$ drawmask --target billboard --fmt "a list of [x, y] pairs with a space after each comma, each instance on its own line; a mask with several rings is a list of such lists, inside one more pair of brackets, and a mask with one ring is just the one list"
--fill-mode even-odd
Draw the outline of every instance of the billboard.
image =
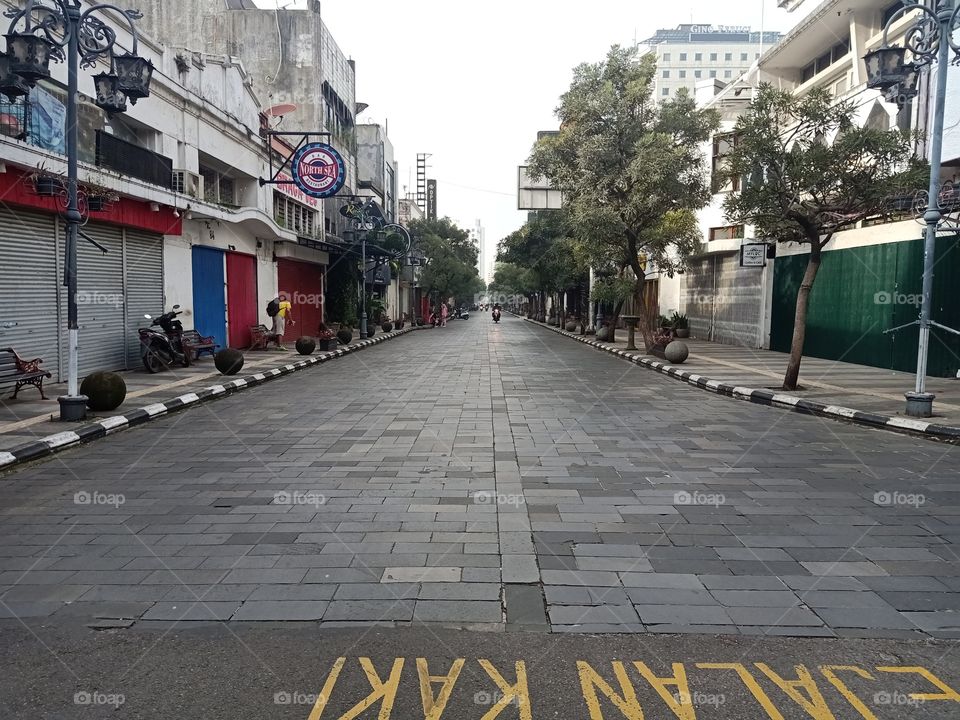
[[437, 220], [437, 181], [433, 179], [427, 179], [427, 220]]
[[553, 189], [547, 179], [532, 180], [528, 172], [528, 166], [518, 166], [518, 210], [545, 210], [560, 209], [562, 205], [562, 193], [558, 190]]

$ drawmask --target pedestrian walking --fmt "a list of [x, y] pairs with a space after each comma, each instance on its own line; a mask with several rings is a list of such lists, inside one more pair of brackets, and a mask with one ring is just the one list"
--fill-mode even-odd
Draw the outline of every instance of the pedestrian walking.
[[446, 302], [441, 303], [441, 308], [440, 312], [441, 320], [441, 326], [446, 327], [447, 320], [449, 312]]
[[268, 307], [268, 315], [274, 307], [277, 311], [272, 315], [273, 321], [273, 325], [271, 331], [277, 345], [277, 349], [282, 350], [288, 349], [282, 343], [288, 321], [291, 326], [296, 324], [289, 316], [292, 307], [290, 302], [277, 297]]

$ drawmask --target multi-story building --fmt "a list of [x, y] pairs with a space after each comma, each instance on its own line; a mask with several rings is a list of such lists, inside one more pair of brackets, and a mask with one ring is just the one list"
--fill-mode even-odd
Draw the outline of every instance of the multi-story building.
[[469, 231], [471, 239], [477, 244], [478, 250], [478, 261], [477, 268], [478, 274], [485, 283], [489, 283], [493, 279], [489, 277], [491, 273], [491, 264], [485, 238], [485, 229], [480, 219], [477, 219], [473, 228]]
[[[768, 82], [802, 96], [814, 88], [826, 88], [838, 99], [855, 101], [854, 121], [861, 126], [919, 132], [915, 151], [922, 157], [929, 151], [923, 139], [928, 112], [925, 96], [940, 67], [928, 67], [919, 81], [920, 96], [900, 107], [886, 102], [879, 91], [866, 88], [865, 54], [881, 45], [884, 25], [903, 4], [889, 0], [825, 0], [739, 81], [722, 87], [718, 81], [705, 81], [698, 89], [699, 99], [722, 114], [721, 128], [702, 150], [713, 173], [715, 194], [710, 204], [699, 213], [705, 247], [678, 281], [660, 288], [660, 308], [677, 308], [688, 314], [692, 336], [725, 343], [787, 351], [792, 337], [796, 292], [807, 260], [808, 246], [779, 244], [764, 268], [739, 268], [739, 248], [746, 242], [763, 242], [751, 226], [731, 225], [724, 217], [723, 202], [728, 193], [738, 191], [741, 179], [723, 175], [723, 158], [736, 141], [736, 118], [747, 109], [757, 83]], [[922, 223], [914, 214], [912, 197], [891, 198], [889, 210], [834, 235], [827, 245], [809, 306], [805, 352], [809, 355], [908, 371], [916, 369], [917, 328], [883, 333], [917, 318], [919, 307], [899, 299], [919, 298], [923, 252]], [[940, 324], [960, 326], [960, 305], [953, 300], [952, 284], [960, 270], [960, 253], [954, 240], [944, 236], [938, 240], [933, 316]], [[935, 331], [930, 353], [929, 374], [954, 377], [960, 365], [960, 338]], [[960, 165], [960, 131], [948, 123], [944, 136], [942, 180], [957, 180], [956, 166]], [[960, 107], [960, 70], [949, 69], [946, 117], [954, 117]], [[912, 18], [906, 17], [891, 25], [889, 40], [901, 44]]]
[[681, 87], [693, 93], [696, 83], [702, 80], [716, 79], [728, 84], [743, 74], [754, 64], [764, 51], [779, 42], [782, 33], [771, 31], [753, 31], [747, 26], [718, 26], [699, 24], [681, 24], [677, 28], [657, 30], [652, 36], [640, 42], [639, 46], [644, 46], [657, 56], [657, 72], [654, 91], [656, 99], [666, 99], [674, 96]]

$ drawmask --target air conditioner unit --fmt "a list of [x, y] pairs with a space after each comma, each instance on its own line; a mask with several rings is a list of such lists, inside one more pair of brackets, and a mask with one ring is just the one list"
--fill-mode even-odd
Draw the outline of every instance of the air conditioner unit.
[[174, 192], [200, 199], [203, 197], [204, 189], [204, 179], [199, 175], [187, 170], [173, 170], [173, 179], [172, 183]]

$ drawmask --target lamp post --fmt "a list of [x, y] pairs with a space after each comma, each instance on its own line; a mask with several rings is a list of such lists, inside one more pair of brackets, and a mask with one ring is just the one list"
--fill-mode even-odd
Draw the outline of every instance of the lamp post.
[[[138, 11], [120, 9], [110, 4], [95, 4], [84, 11], [79, 0], [27, 0], [23, 8], [11, 8], [4, 13], [11, 21], [6, 37], [6, 53], [0, 56], [0, 91], [11, 99], [28, 94], [38, 81], [50, 76], [49, 61], [67, 62], [68, 84], [66, 107], [67, 191], [64, 284], [67, 288], [68, 312], [68, 393], [60, 398], [60, 420], [73, 421], [85, 419], [87, 398], [78, 394], [77, 246], [82, 219], [78, 199], [78, 85], [79, 67], [94, 68], [100, 60], [109, 60], [109, 72], [102, 72], [94, 77], [97, 105], [110, 114], [125, 111], [127, 98], [134, 105], [139, 98], [148, 97], [153, 68], [152, 62], [136, 55], [138, 40], [134, 21], [142, 17]], [[127, 21], [132, 37], [132, 49], [123, 55], [117, 55], [117, 33], [97, 16], [105, 11], [116, 12]]]
[[[937, 231], [943, 219], [939, 199], [947, 73], [952, 53], [954, 62], [960, 61], [960, 47], [952, 39], [960, 11], [953, 0], [935, 0], [933, 9], [913, 0], [902, 0], [903, 6], [889, 19], [884, 28], [882, 46], [864, 56], [867, 73], [867, 87], [884, 91], [885, 99], [902, 107], [905, 102], [916, 95], [920, 70], [937, 62], [938, 70], [933, 111], [933, 125], [930, 150], [930, 176], [927, 207], [923, 217], [926, 224], [925, 234], [921, 313], [918, 320], [892, 329], [888, 332], [919, 324], [919, 342], [915, 389], [906, 393], [906, 414], [915, 417], [931, 417], [935, 395], [926, 391], [926, 376], [931, 326], [956, 334], [960, 333], [931, 319], [933, 277]], [[905, 34], [904, 47], [892, 47], [888, 40], [889, 28], [906, 14], [920, 10], [920, 15]], [[908, 53], [912, 56], [912, 62], [905, 61]]]

